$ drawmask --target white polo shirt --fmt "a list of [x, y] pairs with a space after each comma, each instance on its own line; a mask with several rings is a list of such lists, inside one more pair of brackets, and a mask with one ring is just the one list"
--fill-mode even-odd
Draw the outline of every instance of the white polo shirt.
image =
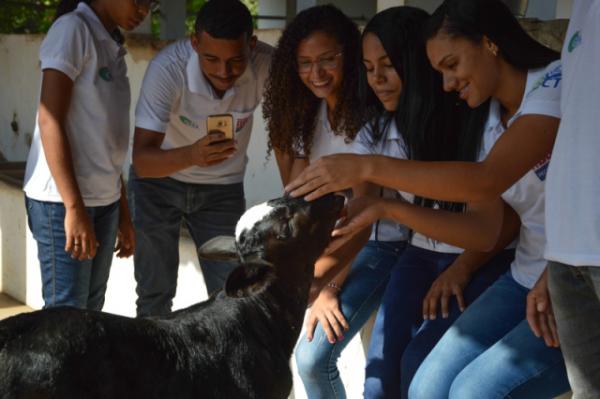
[[[351, 146], [352, 152], [362, 155], [370, 155], [374, 154], [403, 159], [407, 158], [404, 140], [398, 131], [395, 121], [393, 119], [389, 125], [382, 138], [374, 144], [368, 125], [364, 126], [358, 134]], [[410, 234], [410, 230], [405, 226], [390, 220], [381, 219], [373, 227], [370, 240], [387, 241], [408, 241]], [[408, 202], [412, 202], [413, 194], [402, 193], [392, 189], [382, 187], [380, 194], [382, 198], [388, 198], [401, 199]]]
[[[54, 69], [66, 74], [73, 82], [72, 96], [65, 122], [65, 128], [70, 147], [77, 183], [86, 206], [105, 206], [120, 199], [120, 177], [129, 142], [129, 123], [130, 89], [124, 57], [126, 50], [114, 41], [89, 6], [81, 1], [75, 11], [64, 15], [53, 24], [41, 46], [40, 52], [41, 70]], [[28, 197], [39, 201], [63, 202], [49, 169], [40, 138], [40, 128], [36, 116], [36, 125], [26, 168], [24, 189]]]
[[600, 1], [586, 0], [575, 0], [572, 14], [562, 51], [563, 79], [561, 102], [562, 117], [553, 152], [552, 161], [548, 172], [546, 218], [547, 232], [547, 247], [545, 253], [547, 259], [575, 266], [600, 266], [600, 163], [599, 159], [600, 147], [600, 102], [598, 98], [600, 91]]
[[[550, 160], [551, 154], [548, 155], [523, 176], [512, 186], [502, 194], [503, 200], [512, 207], [521, 219], [521, 227], [514, 260], [510, 267], [512, 275], [518, 283], [528, 288], [533, 286], [543, 271], [546, 265], [543, 255], [545, 244], [544, 214], [545, 184], [546, 173]], [[543, 68], [528, 71], [525, 93], [519, 108], [507, 124], [508, 128], [521, 116], [529, 114], [546, 115], [560, 119], [560, 89], [562, 76], [560, 61], [556, 61]], [[500, 105], [494, 98], [491, 103], [490, 110], [484, 133], [479, 160], [485, 159], [499, 138], [506, 130], [501, 121], [501, 112]]]
[[222, 98], [218, 98], [201, 70], [198, 54], [192, 48], [190, 39], [183, 39], [166, 47], [151, 61], [145, 74], [135, 114], [137, 127], [165, 134], [161, 147], [165, 150], [187, 146], [207, 135], [206, 124], [208, 115], [229, 113], [233, 115], [235, 135], [238, 150], [231, 158], [217, 165], [204, 167], [194, 166], [174, 173], [171, 177], [182, 182], [201, 184], [229, 184], [242, 182], [247, 162], [246, 150], [250, 139], [254, 111], [260, 103], [270, 64], [272, 48], [265, 43], [259, 42], [253, 51], [246, 70]]
[[[324, 156], [339, 153], [352, 153], [352, 142], [347, 142], [345, 134], [335, 134], [335, 133], [330, 124], [327, 115], [327, 105], [325, 100], [322, 100], [319, 107], [316, 117], [315, 131], [314, 131], [309, 160], [311, 163]], [[299, 154], [304, 154], [304, 151], [299, 150]]]

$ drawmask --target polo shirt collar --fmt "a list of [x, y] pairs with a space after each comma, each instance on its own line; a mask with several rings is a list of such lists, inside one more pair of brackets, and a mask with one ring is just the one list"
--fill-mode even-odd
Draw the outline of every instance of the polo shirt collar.
[[75, 10], [88, 22], [88, 26], [93, 30], [93, 34], [97, 40], [104, 41], [108, 41], [111, 53], [117, 56], [123, 51], [123, 47], [114, 40], [114, 39], [106, 29], [96, 14], [90, 6], [84, 2], [80, 2]]
[[[210, 83], [202, 71], [200, 67], [199, 57], [196, 51], [192, 47], [191, 55], [189, 58], [186, 68], [186, 72], [189, 91], [212, 99], [218, 99]], [[243, 74], [237, 79], [232, 88], [226, 91], [222, 99], [223, 100], [236, 94], [240, 87], [255, 79], [252, 62], [252, 57]], [[191, 48], [191, 43], [188, 38], [188, 44]]]

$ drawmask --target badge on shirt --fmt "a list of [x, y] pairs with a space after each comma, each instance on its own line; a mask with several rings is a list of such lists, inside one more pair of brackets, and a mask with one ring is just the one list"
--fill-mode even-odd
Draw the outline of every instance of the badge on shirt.
[[111, 73], [108, 67], [101, 67], [99, 70], [99, 76], [105, 81], [109, 82], [113, 80], [112, 74]]
[[560, 64], [545, 74], [534, 84], [532, 88], [527, 95], [528, 96], [536, 90], [541, 87], [550, 88], [557, 88], [561, 82], [562, 76], [562, 64]]
[[198, 125], [188, 118], [186, 116], [180, 115], [179, 117], [181, 122], [185, 125], [196, 129], [199, 127]]
[[545, 181], [549, 164], [551, 157], [552, 153], [551, 152], [546, 155], [546, 157], [536, 164], [533, 169], [534, 172], [540, 180], [541, 181]]
[[236, 127], [235, 131], [238, 132], [244, 128], [244, 127], [250, 119], [252, 115], [250, 115], [245, 118], [239, 119], [238, 119], [236, 123]]
[[577, 31], [571, 38], [568, 45], [568, 52], [570, 53], [581, 44], [582, 40], [581, 32]]

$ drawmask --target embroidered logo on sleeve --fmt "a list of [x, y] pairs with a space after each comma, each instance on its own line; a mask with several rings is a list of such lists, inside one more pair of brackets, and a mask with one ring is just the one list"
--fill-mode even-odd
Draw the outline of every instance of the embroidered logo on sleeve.
[[182, 123], [187, 126], [198, 129], [199, 126], [191, 120], [185, 116], [181, 115], [180, 114], [179, 118]]
[[568, 52], [570, 53], [581, 44], [582, 40], [581, 32], [577, 31], [571, 38], [568, 45]]
[[550, 152], [539, 162], [534, 166], [533, 170], [534, 172], [538, 177], [541, 181], [545, 181], [549, 164], [551, 157], [552, 153]]
[[109, 82], [113, 80], [113, 77], [108, 67], [101, 67], [99, 70], [99, 76], [105, 81]]
[[245, 126], [250, 119], [251, 117], [251, 115], [245, 118], [239, 119], [236, 122], [236, 130], [235, 128], [236, 133], [238, 132], [245, 127]]
[[528, 96], [535, 91], [541, 87], [548, 88], [558, 88], [562, 79], [562, 64], [559, 64], [536, 81], [532, 88], [527, 95]]

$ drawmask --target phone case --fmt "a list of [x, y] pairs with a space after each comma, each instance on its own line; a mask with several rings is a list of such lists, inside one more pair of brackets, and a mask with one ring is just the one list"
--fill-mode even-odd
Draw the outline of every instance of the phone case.
[[220, 114], [216, 115], [212, 115], [208, 116], [207, 121], [207, 132], [212, 132], [210, 131], [217, 130], [223, 132], [225, 135], [225, 139], [233, 139], [233, 116], [230, 114]]

